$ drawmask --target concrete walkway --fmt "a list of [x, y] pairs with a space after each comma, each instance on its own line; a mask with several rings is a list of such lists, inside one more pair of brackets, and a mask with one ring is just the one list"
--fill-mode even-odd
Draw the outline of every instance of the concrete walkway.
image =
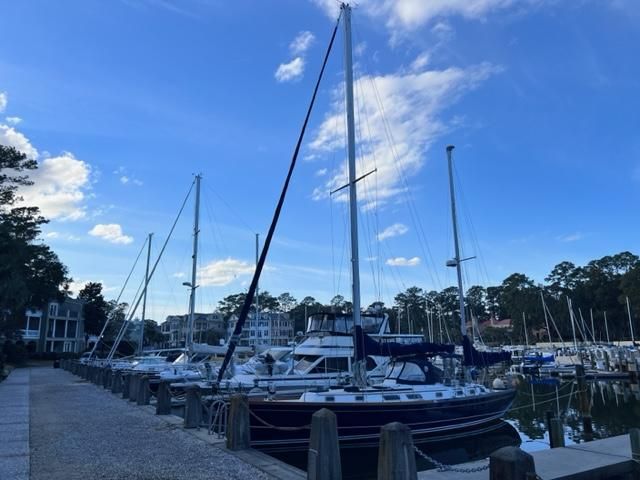
[[67, 480], [106, 479], [161, 480], [269, 479], [269, 465], [260, 466], [261, 457], [249, 459], [251, 464], [206, 440], [206, 431], [185, 431], [174, 416], [159, 418], [150, 411], [150, 407], [139, 407], [95, 385], [80, 379], [65, 371], [48, 367], [15, 369], [6, 380], [0, 384], [0, 480]]
[[28, 369], [15, 369], [0, 385], [0, 479], [28, 480], [30, 474], [29, 449], [29, 407], [30, 373]]

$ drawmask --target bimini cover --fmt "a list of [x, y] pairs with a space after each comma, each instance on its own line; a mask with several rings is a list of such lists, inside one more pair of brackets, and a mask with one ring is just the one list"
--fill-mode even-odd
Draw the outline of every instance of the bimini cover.
[[512, 360], [511, 359], [511, 352], [504, 351], [498, 352], [481, 352], [475, 349], [471, 343], [470, 339], [465, 335], [463, 338], [463, 365], [467, 366], [484, 367], [498, 363]]
[[398, 357], [410, 355], [427, 355], [450, 354], [454, 352], [455, 345], [440, 344], [425, 342], [405, 344], [394, 342], [380, 342], [363, 333], [356, 338], [362, 338], [362, 343], [364, 355], [368, 355], [392, 357]]

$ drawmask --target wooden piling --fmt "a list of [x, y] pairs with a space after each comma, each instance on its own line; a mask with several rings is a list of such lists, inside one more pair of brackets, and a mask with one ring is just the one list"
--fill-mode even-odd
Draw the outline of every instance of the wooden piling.
[[129, 376], [130, 378], [130, 373], [123, 373], [122, 376], [122, 398], [124, 399], [128, 399], [129, 397], [130, 381]]
[[526, 480], [535, 474], [535, 466], [533, 457], [529, 454], [517, 447], [510, 446], [498, 449], [490, 455], [490, 480]]
[[631, 445], [632, 460], [636, 462], [640, 462], [640, 429], [636, 428], [632, 428], [629, 432], [630, 439]]
[[137, 402], [138, 390], [138, 385], [139, 375], [134, 373], [132, 373], [129, 377], [129, 383], [130, 381], [129, 390], [129, 401], [133, 402]]
[[248, 399], [246, 395], [239, 394], [231, 395], [230, 404], [230, 410], [227, 417], [226, 438], [226, 445], [229, 450], [241, 450], [250, 448], [250, 414], [249, 410]]
[[112, 380], [112, 370], [108, 367], [104, 369], [103, 376], [103, 385], [102, 385], [104, 389], [110, 389]]
[[122, 374], [121, 372], [116, 370], [117, 371], [113, 371], [111, 389], [112, 393], [117, 394], [121, 394], [122, 392], [123, 387], [122, 380]]
[[551, 448], [557, 448], [564, 447], [565, 445], [564, 431], [562, 421], [560, 418], [552, 418], [549, 422], [549, 436], [550, 444]]
[[156, 408], [156, 415], [167, 415], [171, 413], [171, 398], [169, 385], [169, 381], [160, 381], [158, 386]]
[[308, 480], [341, 480], [342, 477], [336, 415], [330, 410], [323, 408], [312, 415], [310, 439], [308, 454], [308, 461], [307, 476]]
[[149, 386], [149, 376], [144, 375], [139, 378], [138, 383], [137, 405], [141, 406], [144, 405], [149, 405], [150, 401], [151, 394]]
[[185, 408], [184, 415], [184, 428], [199, 428], [202, 420], [202, 408], [200, 391], [199, 387], [195, 385], [191, 385], [186, 388]]
[[417, 473], [415, 459], [415, 452], [410, 429], [404, 424], [397, 422], [393, 422], [383, 426], [381, 430], [378, 459], [378, 480], [417, 480]]

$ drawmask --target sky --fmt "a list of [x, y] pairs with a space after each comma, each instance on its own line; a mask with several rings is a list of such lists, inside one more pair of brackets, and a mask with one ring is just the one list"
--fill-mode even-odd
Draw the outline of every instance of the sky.
[[[353, 12], [353, 30], [358, 176], [376, 170], [358, 184], [362, 304], [380, 300], [391, 304], [396, 293], [411, 286], [439, 290], [455, 283], [455, 272], [444, 265], [453, 253], [445, 146], [452, 143], [463, 255], [475, 258], [465, 263], [464, 285], [494, 285], [518, 271], [541, 283], [555, 264], [566, 259], [578, 264], [626, 250], [639, 254], [640, 156], [640, 62], [636, 61], [640, 35], [640, 3], [634, 0], [360, 0]], [[69, 268], [74, 294], [88, 281], [102, 281], [107, 298], [117, 298], [148, 234], [152, 232], [152, 266], [198, 172], [202, 174], [196, 310], [213, 311], [221, 297], [247, 289], [255, 264], [255, 233], [265, 238], [340, 5], [333, 0], [220, 1], [216, 0], [33, 0], [0, 2], [0, 143], [14, 146], [39, 162], [33, 185], [20, 192], [26, 204], [37, 205], [50, 220], [41, 235]], [[336, 293], [350, 299], [348, 220], [345, 192], [329, 193], [346, 183], [343, 81], [343, 29], [339, 30], [260, 286], [275, 295], [288, 291], [299, 300], [308, 295], [327, 303]], [[158, 320], [187, 311], [190, 278], [194, 199], [191, 192], [149, 286], [148, 317]], [[120, 300], [132, 303], [144, 275], [145, 253], [141, 255]]]

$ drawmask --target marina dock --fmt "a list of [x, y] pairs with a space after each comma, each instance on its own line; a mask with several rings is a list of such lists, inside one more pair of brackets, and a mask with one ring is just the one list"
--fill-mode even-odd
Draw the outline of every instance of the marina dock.
[[183, 419], [173, 415], [156, 416], [154, 407], [134, 405], [104, 389], [61, 369], [54, 369], [48, 366], [16, 369], [0, 385], [0, 479], [23, 480], [33, 479], [69, 480], [93, 478], [108, 479], [183, 479], [187, 480], [240, 479], [265, 480], [275, 478], [292, 480], [305, 478], [304, 472], [254, 450], [231, 452], [225, 449], [224, 440], [208, 434], [206, 429], [182, 429]]

